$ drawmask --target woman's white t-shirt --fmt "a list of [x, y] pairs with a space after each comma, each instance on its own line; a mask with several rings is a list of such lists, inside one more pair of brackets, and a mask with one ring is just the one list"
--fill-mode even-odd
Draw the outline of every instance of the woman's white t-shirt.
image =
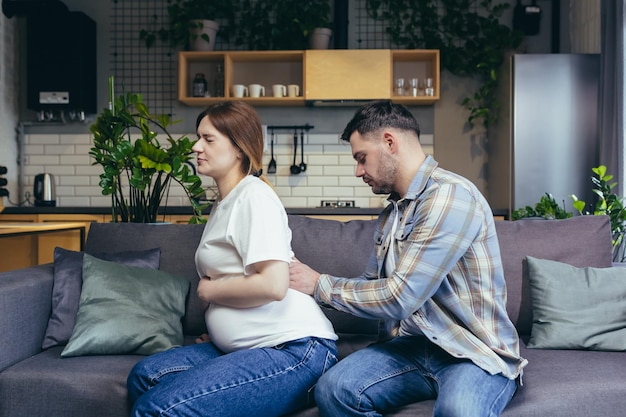
[[[254, 273], [253, 264], [261, 261], [276, 260], [289, 263], [293, 255], [291, 248], [291, 232], [284, 207], [271, 187], [258, 178], [248, 175], [211, 211], [195, 256], [196, 268], [200, 276], [208, 276], [212, 279], [223, 279]], [[284, 299], [253, 308], [234, 308], [212, 303], [205, 313], [205, 320], [211, 341], [221, 350], [228, 352], [244, 349], [275, 346], [279, 344], [305, 337], [318, 337], [334, 340], [338, 339], [331, 324], [312, 297], [290, 288]]]

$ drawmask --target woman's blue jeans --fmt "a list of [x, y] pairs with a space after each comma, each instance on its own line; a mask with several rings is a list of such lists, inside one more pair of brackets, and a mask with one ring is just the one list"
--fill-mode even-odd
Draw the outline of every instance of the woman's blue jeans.
[[127, 385], [130, 399], [134, 405], [131, 416], [217, 416], [221, 417], [236, 416], [280, 416], [313, 405], [313, 388], [322, 374], [337, 362], [336, 344], [332, 340], [313, 338], [303, 338], [274, 347], [243, 350], [226, 354], [218, 349], [211, 343], [203, 343], [176, 348], [147, 357], [135, 365], [128, 377]]
[[516, 391], [517, 383], [499, 374], [491, 375], [469, 361], [455, 358], [423, 337], [396, 337], [388, 342], [376, 344], [353, 353], [341, 361], [320, 378], [316, 387], [315, 396], [321, 415], [325, 417], [381, 416], [388, 410], [411, 403], [435, 399], [434, 417], [492, 417], [499, 416]]

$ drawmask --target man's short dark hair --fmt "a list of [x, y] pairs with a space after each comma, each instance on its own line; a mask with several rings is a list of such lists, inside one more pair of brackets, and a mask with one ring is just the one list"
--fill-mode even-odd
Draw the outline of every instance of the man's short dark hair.
[[408, 109], [404, 105], [395, 104], [387, 100], [372, 102], [364, 106], [357, 111], [342, 133], [341, 138], [344, 141], [349, 142], [351, 136], [356, 130], [361, 136], [384, 128], [392, 128], [415, 132], [418, 138], [420, 134], [419, 125], [414, 117]]

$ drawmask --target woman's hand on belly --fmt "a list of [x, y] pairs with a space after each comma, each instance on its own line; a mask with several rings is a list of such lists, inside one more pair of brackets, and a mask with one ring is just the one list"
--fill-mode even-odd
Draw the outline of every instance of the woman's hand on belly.
[[285, 297], [289, 284], [289, 266], [287, 262], [274, 260], [269, 260], [253, 264], [255, 272], [246, 276], [230, 276], [219, 279], [204, 277], [200, 280], [197, 291], [200, 299], [206, 303], [212, 303], [235, 308], [248, 308], [257, 307], [275, 301], [280, 301]]

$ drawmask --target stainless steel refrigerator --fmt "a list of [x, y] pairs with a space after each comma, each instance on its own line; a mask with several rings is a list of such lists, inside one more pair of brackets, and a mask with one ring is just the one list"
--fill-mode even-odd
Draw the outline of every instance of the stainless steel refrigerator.
[[517, 54], [511, 56], [504, 67], [500, 82], [499, 101], [501, 106], [498, 123], [490, 128], [488, 134], [488, 168], [487, 197], [494, 210], [507, 213], [510, 219], [512, 211], [528, 205], [534, 206], [545, 192], [550, 192], [558, 203], [568, 211], [576, 213], [569, 195], [573, 194], [589, 203], [593, 198], [591, 178], [592, 168], [598, 165], [599, 156], [598, 121], [598, 103], [600, 68], [600, 56], [596, 54]]

